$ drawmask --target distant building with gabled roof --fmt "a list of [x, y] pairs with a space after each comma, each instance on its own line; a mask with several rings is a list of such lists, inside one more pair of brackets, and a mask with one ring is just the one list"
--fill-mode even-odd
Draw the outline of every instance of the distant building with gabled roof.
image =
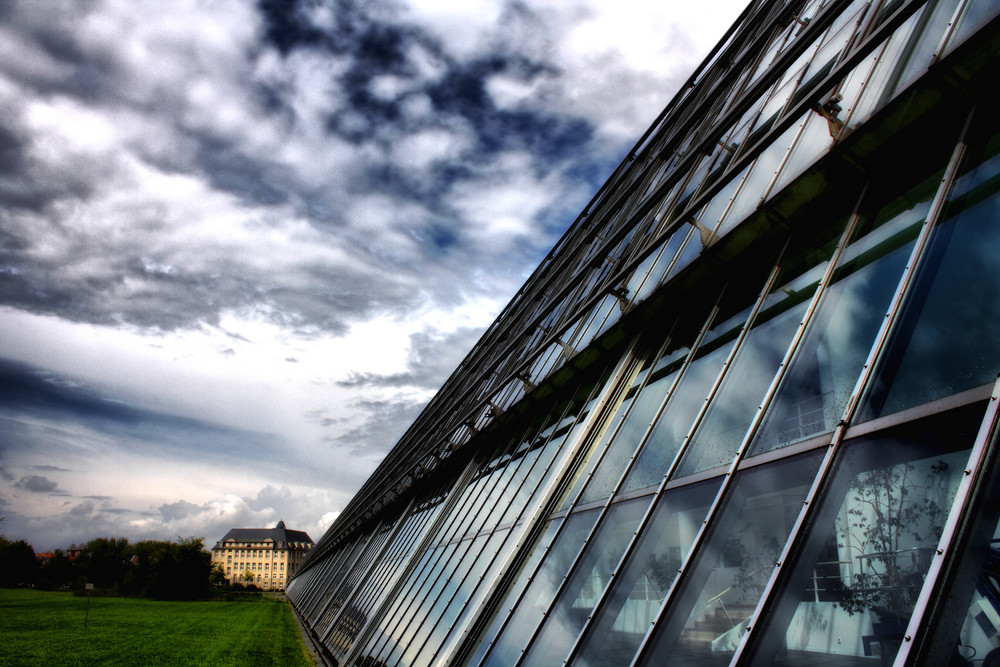
[[220, 566], [231, 583], [252, 583], [265, 590], [283, 590], [299, 563], [314, 543], [307, 532], [287, 529], [282, 520], [273, 528], [233, 528], [212, 548], [212, 564]]

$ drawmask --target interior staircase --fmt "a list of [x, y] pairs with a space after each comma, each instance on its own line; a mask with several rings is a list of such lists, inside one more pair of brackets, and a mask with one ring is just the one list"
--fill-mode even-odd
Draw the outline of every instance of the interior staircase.
[[734, 604], [725, 606], [717, 605], [708, 610], [697, 620], [683, 630], [679, 638], [678, 647], [693, 652], [711, 652], [713, 641], [750, 617], [754, 609], [753, 605], [743, 605]]

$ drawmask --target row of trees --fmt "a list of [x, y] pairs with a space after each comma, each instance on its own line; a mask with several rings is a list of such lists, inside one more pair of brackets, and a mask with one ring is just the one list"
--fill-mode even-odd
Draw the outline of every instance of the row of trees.
[[14, 543], [0, 536], [0, 587], [31, 586], [41, 588], [82, 588], [85, 583], [94, 584], [95, 588], [118, 595], [138, 595], [167, 600], [190, 600], [208, 597], [211, 591], [212, 571], [210, 554], [204, 549], [202, 538], [179, 538], [177, 542], [157, 541], [142, 541], [131, 545], [126, 538], [100, 538], [89, 541], [78, 556], [72, 559], [59, 549], [50, 557], [39, 560], [30, 545], [22, 540]]

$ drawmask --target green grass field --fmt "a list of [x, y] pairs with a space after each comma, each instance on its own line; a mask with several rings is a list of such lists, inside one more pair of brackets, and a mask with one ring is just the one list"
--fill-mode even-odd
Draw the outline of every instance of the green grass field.
[[131, 665], [147, 667], [157, 665], [268, 666], [272, 665], [305, 667], [313, 665], [287, 602], [266, 600], [248, 602], [166, 602], [138, 599], [91, 597], [87, 628], [84, 624], [86, 598], [67, 593], [0, 589], [0, 666]]

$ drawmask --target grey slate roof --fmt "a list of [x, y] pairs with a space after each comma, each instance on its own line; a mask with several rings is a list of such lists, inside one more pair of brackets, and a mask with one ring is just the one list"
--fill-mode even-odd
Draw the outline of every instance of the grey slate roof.
[[264, 528], [236, 528], [229, 530], [216, 546], [220, 546], [228, 540], [233, 540], [239, 542], [262, 542], [270, 539], [279, 547], [283, 547], [291, 542], [315, 544], [306, 532], [286, 529], [283, 521], [279, 521], [275, 527], [270, 529]]

